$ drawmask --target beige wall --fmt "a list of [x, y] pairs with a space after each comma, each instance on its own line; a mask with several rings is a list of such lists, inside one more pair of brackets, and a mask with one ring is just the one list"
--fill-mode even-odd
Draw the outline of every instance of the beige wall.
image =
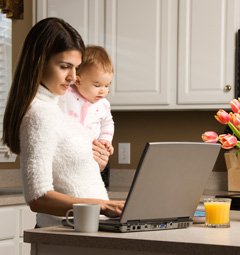
[[[207, 130], [214, 130], [220, 133], [224, 131], [224, 126], [218, 123], [213, 116], [216, 112], [212, 111], [174, 111], [134, 112], [113, 112], [113, 115], [115, 123], [115, 134], [113, 144], [115, 148], [115, 153], [110, 160], [110, 167], [116, 169], [135, 169], [144, 146], [147, 141], [201, 141], [201, 134]], [[32, 25], [32, 1], [28, 0], [24, 0], [24, 20], [13, 20], [12, 29], [12, 60], [13, 70], [14, 70], [21, 47], [26, 36]], [[120, 142], [131, 142], [131, 165], [119, 165], [117, 161], [117, 144]], [[214, 170], [217, 171], [226, 171], [225, 163], [223, 157], [223, 151], [220, 155]], [[19, 159], [14, 163], [4, 163], [0, 164], [0, 169], [19, 168]]]
[[[160, 111], [148, 112], [113, 112], [113, 116], [115, 123], [115, 133], [113, 143], [115, 150], [114, 154], [110, 160], [110, 167], [114, 169], [136, 169], [142, 151], [146, 142], [171, 141], [192, 141], [197, 142], [201, 141], [201, 134], [206, 131], [213, 130], [219, 134], [223, 133], [225, 126], [217, 122], [214, 117], [216, 111]], [[131, 165], [119, 165], [117, 161], [117, 147], [119, 142], [131, 142]], [[226, 168], [223, 154], [225, 150], [222, 150], [215, 166], [214, 171], [226, 171]], [[171, 156], [174, 160], [174, 155]]]

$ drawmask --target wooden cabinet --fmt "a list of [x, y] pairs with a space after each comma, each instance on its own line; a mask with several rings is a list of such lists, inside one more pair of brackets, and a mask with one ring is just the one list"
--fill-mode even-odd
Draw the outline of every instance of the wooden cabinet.
[[171, 89], [175, 84], [175, 77], [171, 74], [175, 73], [174, 64], [176, 60], [176, 23], [177, 9], [173, 7], [175, 1], [169, 0], [161, 1], [149, 0], [151, 1], [141, 0], [124, 0], [118, 1], [106, 0], [106, 16], [105, 47], [110, 54], [114, 65], [114, 71], [115, 73], [108, 98], [113, 106], [130, 105], [128, 106], [139, 105], [160, 105], [158, 104], [168, 105], [171, 103], [170, 98]]
[[29, 229], [34, 229], [36, 222], [36, 214], [32, 212], [28, 206], [24, 205], [19, 206], [6, 206], [0, 207], [0, 254], [7, 255], [30, 255], [30, 244], [24, 243], [23, 240], [23, 231]]
[[86, 45], [91, 44], [95, 44], [99, 45], [104, 46], [104, 9], [104, 0], [55, 0], [32, 0], [33, 6], [33, 24], [34, 24], [42, 19], [49, 17], [58, 17], [63, 19], [70, 24], [79, 32], [83, 39]]
[[32, 212], [28, 206], [23, 206], [19, 208], [19, 219], [20, 217], [19, 226], [19, 250], [21, 251], [21, 255], [26, 255], [30, 254], [30, 250], [31, 248], [29, 244], [23, 242], [24, 230], [31, 229], [32, 229], [35, 227], [36, 223], [36, 213]]
[[18, 255], [19, 253], [18, 254], [18, 249], [14, 239], [9, 239], [11, 240], [7, 240], [1, 241], [0, 239], [0, 253], [4, 255]]
[[[239, 1], [231, 0], [200, 0], [181, 0], [179, 3], [179, 12], [178, 69], [178, 104], [204, 104], [208, 105], [215, 104], [227, 104], [235, 97], [235, 68], [236, 34], [239, 24]], [[227, 89], [227, 84], [233, 88], [229, 91]]]
[[36, 0], [34, 22], [46, 17], [54, 16], [63, 18], [76, 28], [83, 38], [86, 44], [97, 44], [105, 47], [112, 59], [114, 66], [114, 76], [108, 97], [113, 109], [127, 110], [133, 109], [208, 109], [229, 108], [229, 101], [235, 97], [236, 34], [240, 24], [239, 18], [240, 14], [240, 0], [118, 0], [68, 0], [66, 4], [64, 0]]
[[18, 244], [17, 240], [18, 228], [17, 229], [19, 222], [18, 213], [15, 209], [14, 207], [0, 207], [0, 222], [1, 220], [0, 229], [0, 254], [9, 255], [17, 255], [18, 253]]

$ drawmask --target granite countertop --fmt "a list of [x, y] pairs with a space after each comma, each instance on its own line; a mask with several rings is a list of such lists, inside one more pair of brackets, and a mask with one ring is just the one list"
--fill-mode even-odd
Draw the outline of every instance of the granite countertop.
[[[7, 191], [7, 190], [11, 191], [11, 190], [15, 191], [14, 190], [18, 191], [22, 189], [22, 187], [17, 186], [14, 187], [8, 187], [0, 188], [0, 206], [8, 206], [15, 205], [26, 204], [24, 198], [23, 194], [6, 194], [5, 196], [4, 191], [1, 195], [1, 190]], [[110, 187], [106, 190], [108, 190], [109, 198], [112, 200], [122, 200], [126, 199], [129, 189], [129, 187], [122, 186], [118, 186], [116, 187]]]
[[[107, 188], [107, 189], [109, 197], [111, 200], [125, 200], [127, 197], [130, 187], [128, 186], [111, 186]], [[0, 195], [0, 206], [5, 206], [25, 204], [25, 202], [23, 194], [13, 194], [11, 195]], [[222, 195], [235, 194], [236, 192], [221, 191], [211, 190], [205, 190], [201, 200], [202, 201], [204, 197], [213, 197], [216, 195]], [[7, 189], [12, 190], [21, 190], [22, 188], [18, 186], [17, 187], [15, 186], [16, 187], [1, 188], [5, 190]]]
[[[8, 190], [11, 191], [18, 191], [22, 190], [22, 187], [18, 186], [13, 186], [15, 187], [8, 187], [0, 188], [0, 206], [6, 206], [17, 205], [26, 204], [24, 198], [23, 194], [5, 194], [3, 193]], [[116, 186], [114, 187], [109, 187], [107, 188], [110, 200], [124, 200], [127, 198], [128, 192], [130, 187], [122, 186]], [[1, 194], [1, 190], [5, 191]]]
[[72, 228], [60, 226], [28, 230], [24, 232], [24, 242], [37, 244], [78, 247], [93, 248], [113, 249], [125, 251], [129, 250], [134, 251], [157, 252], [164, 252], [172, 254], [192, 254], [196, 255], [201, 254], [240, 254], [240, 244], [239, 240], [240, 232], [240, 211], [230, 211], [231, 224], [230, 228], [215, 229], [207, 228], [202, 224], [193, 224], [193, 226], [185, 229], [180, 229], [142, 232], [122, 233], [113, 233], [100, 231], [96, 233], [83, 233], [75, 232]]

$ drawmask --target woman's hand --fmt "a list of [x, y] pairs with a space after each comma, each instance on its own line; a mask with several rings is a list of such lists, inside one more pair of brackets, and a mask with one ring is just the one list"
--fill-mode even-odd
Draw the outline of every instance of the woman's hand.
[[102, 144], [97, 140], [95, 139], [93, 142], [93, 156], [95, 161], [99, 164], [100, 170], [101, 171], [103, 171], [107, 164], [109, 159], [109, 153], [103, 144]]
[[101, 207], [100, 213], [106, 216], [111, 217], [119, 217], [122, 213], [123, 208], [125, 203], [125, 201], [111, 201], [103, 200], [101, 204], [100, 202], [100, 209]]

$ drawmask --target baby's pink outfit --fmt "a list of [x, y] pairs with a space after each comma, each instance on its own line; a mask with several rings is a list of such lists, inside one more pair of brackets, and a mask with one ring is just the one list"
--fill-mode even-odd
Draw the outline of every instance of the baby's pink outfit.
[[101, 99], [95, 103], [90, 102], [79, 93], [74, 84], [66, 91], [65, 95], [59, 97], [59, 101], [58, 104], [62, 111], [72, 116], [80, 123], [86, 127], [92, 140], [96, 139], [109, 141], [111, 144], [113, 139], [114, 129], [114, 124], [113, 119], [111, 114], [111, 110], [109, 101], [105, 98]]

